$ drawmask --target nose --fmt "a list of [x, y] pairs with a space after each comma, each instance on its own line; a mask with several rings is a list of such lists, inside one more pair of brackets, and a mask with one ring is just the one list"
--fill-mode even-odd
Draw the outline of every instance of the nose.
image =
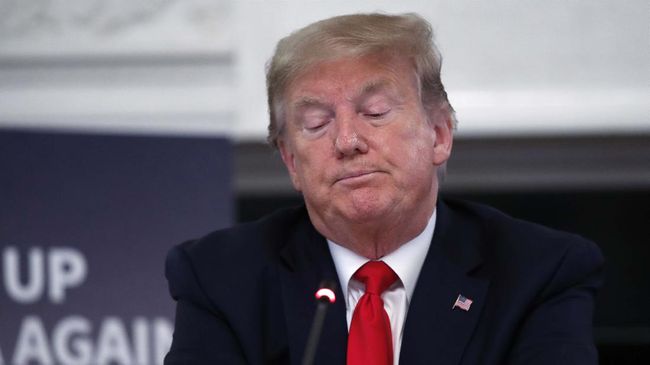
[[336, 136], [335, 134], [334, 145], [338, 159], [341, 158], [353, 156], [357, 154], [364, 154], [368, 152], [368, 144], [366, 139], [361, 130], [360, 126], [358, 125], [359, 121], [355, 121], [354, 118], [342, 118], [337, 121]]

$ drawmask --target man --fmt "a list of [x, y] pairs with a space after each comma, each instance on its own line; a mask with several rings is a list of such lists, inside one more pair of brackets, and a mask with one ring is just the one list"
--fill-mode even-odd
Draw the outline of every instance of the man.
[[172, 296], [178, 301], [174, 339], [165, 364], [300, 364], [316, 305], [312, 296], [322, 280], [338, 282], [337, 301], [328, 312], [314, 362], [320, 364], [589, 364], [597, 362], [592, 336], [593, 296], [600, 283], [602, 258], [595, 245], [579, 237], [517, 220], [485, 206], [438, 199], [438, 174], [451, 154], [455, 118], [440, 78], [440, 56], [433, 43], [429, 24], [417, 15], [392, 16], [373, 14], [336, 17], [309, 25], [280, 41], [267, 73], [270, 114], [269, 141], [278, 148], [295, 188], [303, 194], [305, 206], [276, 213], [253, 223], [236, 226], [181, 245], [170, 252], [166, 267]]

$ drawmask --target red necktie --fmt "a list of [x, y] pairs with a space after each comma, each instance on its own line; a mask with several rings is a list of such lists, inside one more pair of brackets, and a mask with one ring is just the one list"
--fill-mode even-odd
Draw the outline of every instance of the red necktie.
[[390, 320], [384, 309], [384, 305], [381, 294], [399, 278], [388, 265], [381, 261], [369, 261], [356, 271], [353, 278], [365, 284], [365, 292], [358, 302], [354, 310], [349, 331], [347, 358], [347, 365], [393, 365], [393, 349]]

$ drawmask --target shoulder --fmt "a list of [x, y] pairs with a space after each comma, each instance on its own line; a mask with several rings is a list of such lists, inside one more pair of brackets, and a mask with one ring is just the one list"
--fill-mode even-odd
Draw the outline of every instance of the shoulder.
[[201, 238], [185, 242], [176, 247], [189, 255], [198, 259], [206, 255], [211, 256], [215, 254], [242, 255], [249, 256], [255, 253], [265, 253], [269, 255], [275, 254], [282, 246], [290, 235], [293, 228], [308, 222], [307, 212], [304, 206], [290, 208], [285, 208], [252, 222], [237, 224], [231, 227], [214, 231]]
[[494, 208], [485, 205], [456, 200], [445, 200], [451, 219], [463, 230], [469, 230], [478, 244], [480, 252], [490, 272], [511, 276], [518, 275], [527, 280], [539, 275], [550, 281], [550, 276], [559, 273], [569, 278], [587, 274], [601, 267], [604, 261], [601, 251], [595, 243], [581, 236], [512, 217]]
[[[226, 284], [235, 287], [240, 283], [248, 280], [253, 281], [270, 266], [277, 264], [280, 259], [280, 253], [292, 234], [300, 227], [310, 223], [305, 208], [302, 206], [280, 210], [253, 222], [238, 224], [226, 229], [221, 229], [210, 233], [201, 238], [184, 242], [172, 248], [167, 255], [166, 266], [166, 275], [168, 279], [172, 295], [177, 296], [179, 291], [194, 291], [189, 284], [193, 282], [200, 285], [203, 292], [213, 283], [217, 282], [222, 285]], [[222, 278], [216, 281], [216, 277]]]

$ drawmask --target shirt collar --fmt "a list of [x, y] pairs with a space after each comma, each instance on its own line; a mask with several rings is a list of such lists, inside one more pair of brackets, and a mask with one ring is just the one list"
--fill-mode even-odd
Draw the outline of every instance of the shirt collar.
[[[435, 209], [424, 230], [416, 237], [401, 246], [396, 250], [381, 258], [398, 276], [403, 283], [409, 303], [416, 284], [419, 274], [427, 254], [433, 236], [436, 219], [436, 211]], [[355, 272], [364, 264], [369, 261], [366, 257], [360, 255], [328, 239], [327, 242], [334, 262], [341, 286], [341, 290], [347, 302], [347, 292], [349, 282]]]

